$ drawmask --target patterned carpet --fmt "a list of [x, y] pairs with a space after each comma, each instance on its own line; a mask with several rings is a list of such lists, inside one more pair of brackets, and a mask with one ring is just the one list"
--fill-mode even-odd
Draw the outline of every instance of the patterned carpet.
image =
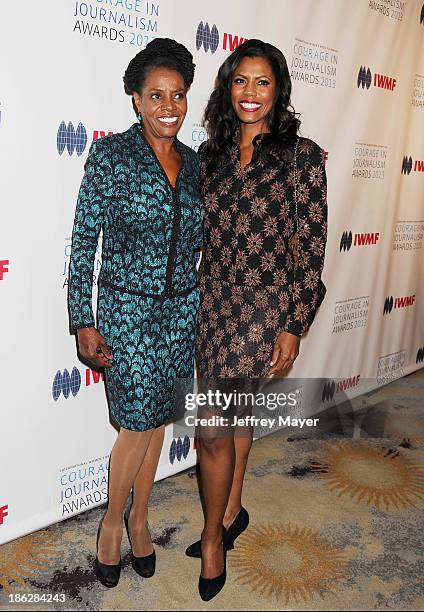
[[[244, 504], [250, 514], [250, 527], [237, 539], [235, 549], [228, 554], [228, 579], [223, 591], [210, 603], [203, 603], [196, 592], [200, 561], [184, 556], [184, 548], [198, 537], [203, 525], [194, 468], [155, 484], [149, 518], [158, 557], [156, 574], [151, 579], [142, 579], [131, 569], [128, 542], [124, 533], [122, 549], [124, 563], [119, 586], [108, 590], [97, 582], [91, 569], [95, 553], [95, 536], [103, 508], [97, 508], [41, 531], [2, 546], [0, 552], [0, 609], [54, 610], [264, 610], [424, 610], [424, 373], [424, 369], [362, 397], [362, 408], [354, 417], [360, 428], [360, 436], [346, 438], [335, 417], [333, 430], [305, 434], [297, 430], [283, 430], [254, 443], [247, 471]], [[24, 593], [64, 594], [66, 600], [23, 604], [10, 603], [10, 596]]]

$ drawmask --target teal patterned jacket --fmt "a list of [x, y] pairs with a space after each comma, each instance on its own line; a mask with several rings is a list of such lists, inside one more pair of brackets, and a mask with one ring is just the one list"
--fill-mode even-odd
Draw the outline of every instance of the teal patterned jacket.
[[168, 180], [153, 150], [141, 132], [139, 124], [134, 124], [125, 132], [111, 135], [92, 143], [86, 163], [75, 212], [69, 273], [68, 303], [72, 330], [95, 325], [92, 306], [93, 267], [100, 231], [103, 230], [102, 245], [102, 263], [98, 284], [132, 294], [161, 300], [187, 294], [197, 286], [196, 252], [202, 245], [203, 206], [199, 190], [199, 160], [196, 152], [176, 139], [175, 143], [183, 161], [175, 189]]

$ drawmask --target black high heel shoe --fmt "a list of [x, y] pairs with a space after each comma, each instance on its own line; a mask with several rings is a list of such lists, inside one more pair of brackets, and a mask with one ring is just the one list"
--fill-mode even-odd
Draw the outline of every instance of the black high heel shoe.
[[228, 551], [234, 549], [234, 541], [242, 532], [246, 530], [249, 524], [249, 515], [247, 511], [244, 507], [242, 507], [237, 516], [227, 530], [226, 529], [225, 544]]
[[97, 534], [96, 547], [96, 557], [94, 563], [94, 571], [96, 576], [101, 583], [105, 586], [109, 588], [113, 588], [118, 584], [120, 576], [122, 562], [121, 557], [118, 564], [113, 565], [109, 565], [101, 563], [98, 558], [98, 543], [100, 535], [101, 528], [105, 514], [100, 521]]
[[156, 563], [156, 555], [155, 550], [149, 555], [145, 556], [137, 557], [133, 554], [131, 540], [129, 530], [129, 515], [131, 510], [131, 506], [127, 508], [124, 514], [124, 520], [128, 537], [129, 542], [131, 547], [131, 561], [133, 569], [141, 576], [145, 578], [148, 578], [154, 575], [155, 571]]
[[213, 578], [204, 578], [200, 573], [199, 578], [198, 589], [200, 597], [204, 601], [208, 601], [215, 597], [222, 589], [224, 587], [226, 580], [226, 563], [227, 551], [224, 544], [224, 537], [223, 539], [224, 567], [223, 572], [219, 575]]
[[[223, 536], [224, 546], [226, 550], [230, 550], [234, 549], [234, 541], [247, 527], [249, 523], [249, 515], [246, 509], [243, 506], [235, 519], [227, 530], [223, 525]], [[200, 539], [186, 548], [185, 554], [190, 557], [197, 558], [201, 558], [201, 541]]]

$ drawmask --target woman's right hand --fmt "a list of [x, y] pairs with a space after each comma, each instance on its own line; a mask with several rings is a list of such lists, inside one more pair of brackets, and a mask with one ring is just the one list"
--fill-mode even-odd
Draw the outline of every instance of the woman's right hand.
[[98, 367], [104, 367], [108, 368], [112, 367], [112, 362], [113, 357], [112, 353], [107, 345], [105, 340], [95, 327], [89, 327], [87, 328], [82, 328], [77, 330], [79, 350], [81, 355], [86, 359], [94, 363]]

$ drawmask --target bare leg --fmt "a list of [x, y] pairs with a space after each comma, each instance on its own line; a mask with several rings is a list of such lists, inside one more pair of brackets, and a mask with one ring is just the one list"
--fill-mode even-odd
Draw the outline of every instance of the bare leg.
[[[253, 432], [252, 427], [236, 427], [234, 439], [235, 453], [235, 464], [232, 485], [228, 501], [223, 520], [223, 525], [227, 528], [231, 525], [241, 509], [242, 505], [242, 491], [247, 463], [253, 440]], [[205, 505], [203, 495], [203, 489], [201, 473], [199, 475], [199, 484], [203, 509], [205, 512]], [[198, 462], [201, 463], [201, 458], [202, 446], [200, 440], [197, 450]]]
[[253, 438], [253, 432], [252, 427], [236, 427], [234, 440], [235, 448], [235, 467], [231, 490], [223, 520], [224, 527], [228, 528], [237, 516], [242, 506], [242, 491], [244, 479], [248, 458], [252, 444]]
[[133, 553], [137, 557], [150, 555], [153, 551], [153, 548], [147, 522], [148, 518], [148, 502], [151, 492], [163, 443], [165, 426], [154, 429], [146, 454], [137, 474], [133, 486], [133, 502], [129, 518], [129, 527]]
[[222, 541], [222, 524], [231, 489], [235, 464], [235, 450], [233, 432], [229, 427], [219, 428], [202, 428], [200, 434], [200, 467], [205, 516], [205, 524], [202, 533], [202, 560], [201, 575], [205, 578], [214, 578], [223, 572], [224, 563]]
[[122, 527], [123, 509], [130, 490], [146, 454], [154, 429], [141, 432], [133, 431], [121, 428], [112, 450], [110, 461], [109, 476], [108, 508], [102, 524], [98, 547], [98, 558], [101, 563], [111, 565], [119, 563], [122, 535]]

